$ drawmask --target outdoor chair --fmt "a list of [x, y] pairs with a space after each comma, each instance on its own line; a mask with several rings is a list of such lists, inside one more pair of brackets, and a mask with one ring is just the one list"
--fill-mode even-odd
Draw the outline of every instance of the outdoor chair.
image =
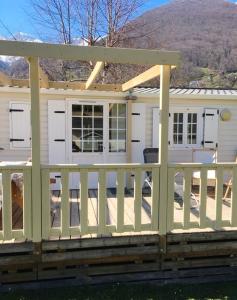
[[[154, 163], [158, 163], [158, 159], [159, 149], [157, 148], [146, 148], [143, 150], [144, 162], [145, 163], [151, 164]], [[174, 200], [179, 203], [180, 206], [183, 206], [183, 196], [184, 198], [183, 186], [182, 184], [178, 184], [175, 180], [174, 183]], [[151, 189], [152, 187], [152, 172], [148, 171], [146, 173], [146, 177], [144, 181], [144, 185], [147, 184]], [[190, 195], [190, 207], [193, 208], [197, 208], [198, 206], [198, 202], [194, 194], [192, 192]], [[176, 179], [179, 174], [178, 172], [176, 175], [175, 173], [175, 177]]]

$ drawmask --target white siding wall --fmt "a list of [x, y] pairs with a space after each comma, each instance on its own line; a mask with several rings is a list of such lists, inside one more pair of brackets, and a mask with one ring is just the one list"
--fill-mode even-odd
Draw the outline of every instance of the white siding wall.
[[[170, 103], [170, 107], [175, 106], [182, 106], [192, 108], [192, 107], [211, 108], [216, 108], [220, 110], [226, 108], [230, 110], [232, 114], [231, 121], [224, 122], [219, 119], [219, 137], [217, 155], [219, 162], [230, 162], [235, 161], [237, 154], [237, 98], [235, 102], [235, 100], [197, 100], [189, 99], [179, 100], [171, 98]], [[192, 162], [193, 158], [192, 151], [188, 149], [177, 150], [169, 150], [169, 158], [170, 162]], [[147, 118], [146, 123], [146, 147], [152, 147], [152, 108], [157, 105], [151, 104], [147, 104], [146, 114]]]
[[[195, 100], [187, 99], [183, 100], [179, 99], [171, 99], [171, 106], [178, 106], [212, 108], [219, 108], [221, 110], [228, 107], [232, 114], [231, 120], [227, 122], [219, 121], [219, 136], [218, 159], [221, 162], [234, 161], [237, 154], [237, 100]], [[29, 150], [16, 150], [10, 149], [10, 144], [9, 139], [10, 135], [9, 120], [9, 105], [10, 101], [18, 101], [25, 102], [30, 101], [29, 90], [22, 92], [20, 88], [18, 92], [2, 92], [0, 87], [0, 148], [4, 148], [4, 150], [0, 150], [0, 160], [10, 161], [23, 160], [27, 160], [31, 155]], [[91, 96], [78, 93], [67, 91], [67, 94], [63, 90], [62, 95], [58, 92], [53, 95], [51, 91], [48, 95], [45, 93], [41, 95], [41, 162], [47, 165], [48, 161], [48, 135], [47, 130], [48, 126], [47, 107], [47, 102], [49, 99], [56, 100], [63, 100], [66, 98], [77, 98], [81, 99], [86, 98], [93, 100], [98, 99], [109, 100], [114, 98], [119, 99], [123, 99], [122, 96], [112, 96], [110, 94], [106, 97], [98, 92]], [[152, 108], [160, 105], [156, 104], [146, 104], [146, 147], [152, 147]], [[184, 149], [185, 150], [169, 150], [170, 162], [192, 162], [192, 151]], [[146, 98], [139, 97], [139, 101], [143, 100], [146, 101]]]
[[[0, 149], [4, 147], [4, 150], [0, 150], [0, 161], [24, 161], [28, 160], [31, 156], [31, 150], [22, 150], [10, 149], [10, 130], [9, 111], [10, 101], [18, 102], [30, 102], [30, 89], [18, 89], [14, 88], [14, 93], [13, 89], [8, 92], [2, 92], [0, 87]], [[88, 93], [88, 95], [83, 95], [82, 93], [73, 91], [62, 91], [62, 93], [58, 92], [54, 94], [51, 92], [48, 94], [44, 92], [41, 96], [40, 104], [41, 114], [41, 164], [47, 164], [48, 162], [48, 100], [63, 100], [71, 98], [74, 99], [105, 100], [110, 101], [111, 99], [122, 100], [123, 98], [115, 94], [112, 97], [110, 93], [105, 95], [94, 93]]]

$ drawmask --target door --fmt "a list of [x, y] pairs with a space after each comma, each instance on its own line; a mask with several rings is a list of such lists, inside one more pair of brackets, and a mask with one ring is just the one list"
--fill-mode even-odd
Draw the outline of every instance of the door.
[[[93, 103], [74, 101], [69, 104], [69, 117], [70, 138], [69, 147], [70, 159], [72, 164], [101, 164], [105, 163], [105, 153], [108, 151], [106, 143], [105, 144], [108, 122], [106, 123], [106, 109], [104, 103], [92, 102]], [[91, 189], [97, 189], [98, 185], [98, 173], [89, 173], [88, 178], [88, 187]], [[79, 189], [80, 178], [78, 174], [74, 173], [71, 177], [71, 182], [70, 187], [74, 189]]]

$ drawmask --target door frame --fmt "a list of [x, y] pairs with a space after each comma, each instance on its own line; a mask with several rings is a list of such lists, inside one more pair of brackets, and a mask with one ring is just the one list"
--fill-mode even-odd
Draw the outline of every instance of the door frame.
[[108, 151], [108, 146], [106, 142], [108, 138], [108, 122], [106, 122], [106, 114], [108, 109], [106, 105], [108, 103], [104, 101], [90, 100], [86, 100], [78, 98], [69, 98], [71, 99], [67, 99], [67, 112], [66, 116], [67, 120], [66, 123], [67, 130], [66, 128], [67, 134], [66, 142], [67, 154], [67, 159], [69, 163], [73, 163], [73, 154], [71, 146], [72, 144], [72, 105], [76, 104], [83, 105], [102, 105], [103, 107], [103, 152], [79, 152], [76, 154], [80, 155], [93, 156], [97, 155], [101, 157], [104, 164], [106, 156], [106, 154]]

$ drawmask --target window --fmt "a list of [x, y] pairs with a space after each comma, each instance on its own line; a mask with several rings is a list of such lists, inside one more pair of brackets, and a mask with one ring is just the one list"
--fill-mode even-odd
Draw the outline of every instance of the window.
[[72, 105], [72, 152], [103, 152], [103, 105]]
[[192, 145], [198, 144], [197, 143], [197, 113], [188, 113], [187, 128], [187, 144]]
[[126, 104], [121, 104], [115, 103], [117, 104], [110, 104], [109, 107], [109, 152], [126, 152]]
[[202, 126], [203, 123], [201, 119], [201, 111], [197, 110], [190, 111], [189, 109], [184, 109], [179, 111], [177, 110], [170, 114], [171, 121], [170, 128], [173, 130], [170, 134], [171, 139], [170, 144], [176, 147], [182, 147], [201, 146], [201, 135], [203, 124]]
[[173, 143], [176, 144], [183, 144], [183, 133], [184, 135], [183, 128], [183, 122], [184, 120], [183, 115], [185, 114], [181, 113], [174, 113], [173, 118]]

